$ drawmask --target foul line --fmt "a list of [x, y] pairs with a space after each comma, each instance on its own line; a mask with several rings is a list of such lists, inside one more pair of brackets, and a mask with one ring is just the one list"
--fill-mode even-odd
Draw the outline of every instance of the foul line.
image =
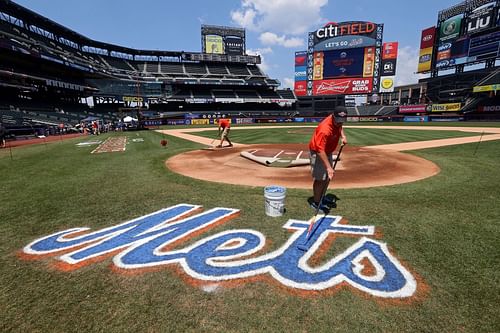
[[[416, 150], [430, 148], [471, 143], [482, 141], [487, 141], [500, 140], [500, 128], [488, 127], [463, 127], [433, 126], [426, 127], [404, 126], [369, 126], [348, 125], [343, 128], [359, 128], [401, 130], [416, 130], [439, 131], [457, 131], [473, 133], [481, 133], [481, 135], [461, 138], [452, 138], [432, 140], [401, 143], [369, 146], [363, 148], [376, 149], [380, 149], [396, 151]], [[206, 131], [216, 131], [218, 128], [182, 128], [184, 129], [160, 130], [156, 130], [160, 133], [177, 137], [201, 144], [209, 145], [213, 139], [207, 138], [187, 133]], [[250, 126], [232, 127], [231, 130], [258, 129], [291, 128], [314, 128], [318, 125], [304, 126]], [[244, 146], [246, 145], [232, 142], [234, 146]]]

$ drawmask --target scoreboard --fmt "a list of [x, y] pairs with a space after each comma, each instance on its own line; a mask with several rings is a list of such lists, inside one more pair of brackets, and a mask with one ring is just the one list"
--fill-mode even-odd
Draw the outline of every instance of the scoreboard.
[[493, 61], [500, 56], [500, 39], [499, 8], [498, 1], [486, 0], [468, 0], [439, 12], [437, 25], [423, 30], [421, 36], [420, 52], [417, 72], [422, 73], [437, 70], [443, 70], [453, 68], [459, 65], [473, 64], [488, 61]]
[[340, 23], [330, 22], [308, 35], [308, 50], [295, 53], [295, 95], [300, 96], [312, 96], [366, 94], [378, 93], [383, 76], [395, 76], [395, 70], [397, 54], [397, 42], [387, 43], [382, 43], [383, 31], [383, 24], [361, 21], [349, 21]]

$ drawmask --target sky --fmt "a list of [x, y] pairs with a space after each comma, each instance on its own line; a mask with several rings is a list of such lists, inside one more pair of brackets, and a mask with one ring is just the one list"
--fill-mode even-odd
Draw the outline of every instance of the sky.
[[462, 1], [456, 0], [422, 0], [418, 1], [398, 0], [382, 0], [378, 1], [362, 0], [351, 1], [323, 0], [146, 0], [139, 1], [122, 0], [13, 0], [17, 3], [91, 39], [132, 48], [152, 50], [201, 52], [201, 24], [246, 28], [246, 54], [259, 54], [262, 59], [261, 69], [270, 77], [279, 80], [282, 84], [281, 88], [293, 88], [294, 72], [294, 55], [296, 51], [306, 50], [306, 41], [308, 32], [316, 30], [328, 22], [365, 21], [384, 24], [384, 42], [399, 41], [399, 50], [396, 73], [396, 86], [415, 83], [426, 75], [416, 75], [421, 31], [437, 24], [438, 12]]

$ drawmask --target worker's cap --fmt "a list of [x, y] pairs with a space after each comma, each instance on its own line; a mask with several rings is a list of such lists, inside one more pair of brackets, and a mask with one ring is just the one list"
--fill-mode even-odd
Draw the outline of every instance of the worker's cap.
[[334, 120], [335, 118], [335, 123], [339, 124], [344, 123], [347, 119], [347, 111], [346, 107], [342, 106], [336, 106], [333, 112]]

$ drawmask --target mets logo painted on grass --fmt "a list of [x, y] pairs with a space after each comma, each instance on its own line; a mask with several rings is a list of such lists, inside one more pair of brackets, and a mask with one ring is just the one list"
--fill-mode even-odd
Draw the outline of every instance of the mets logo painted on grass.
[[[43, 256], [59, 256], [58, 267], [65, 270], [75, 269], [113, 255], [114, 268], [120, 271], [133, 272], [151, 268], [171, 265], [179, 267], [196, 283], [219, 283], [233, 281], [242, 282], [246, 279], [265, 278], [277, 281], [281, 285], [299, 292], [326, 291], [342, 286], [348, 286], [377, 297], [395, 299], [408, 299], [417, 293], [417, 282], [413, 275], [392, 255], [385, 244], [370, 238], [375, 235], [375, 228], [371, 226], [354, 226], [341, 223], [342, 218], [338, 216], [319, 217], [312, 232], [307, 232], [309, 224], [305, 221], [291, 219], [283, 227], [293, 233], [280, 248], [264, 254], [265, 236], [258, 231], [246, 229], [221, 231], [181, 248], [188, 238], [196, 236], [210, 228], [236, 217], [239, 213], [238, 209], [216, 208], [202, 212], [200, 205], [180, 204], [105, 229], [89, 232], [87, 228], [76, 228], [63, 231], [39, 239], [24, 247], [22, 257], [39, 258]], [[329, 245], [339, 236], [355, 237], [352, 245], [332, 258], [324, 258]], [[323, 259], [318, 265], [310, 265], [319, 258]]]

